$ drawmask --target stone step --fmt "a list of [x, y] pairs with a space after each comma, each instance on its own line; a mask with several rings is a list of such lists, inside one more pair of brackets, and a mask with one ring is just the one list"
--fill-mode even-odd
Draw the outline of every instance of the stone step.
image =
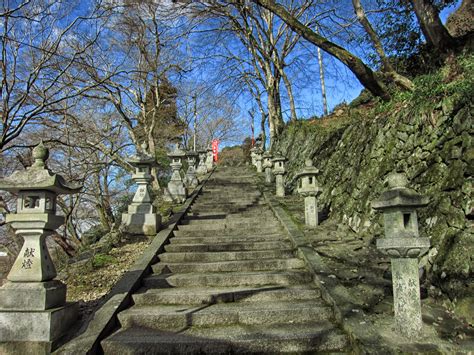
[[210, 225], [208, 224], [217, 225], [222, 225], [231, 227], [238, 226], [238, 227], [245, 226], [252, 226], [256, 224], [269, 226], [280, 223], [276, 217], [269, 217], [262, 221], [260, 218], [252, 217], [243, 217], [233, 216], [229, 218], [217, 218], [213, 219], [207, 218], [202, 218], [200, 219], [196, 218], [192, 219], [186, 218], [182, 220], [181, 225]]
[[113, 355], [146, 354], [240, 354], [312, 353], [322, 353], [345, 352], [348, 346], [347, 337], [337, 328], [328, 321], [322, 321], [305, 324], [290, 324], [259, 326], [224, 326], [208, 328], [193, 327], [177, 334], [175, 333], [144, 328], [135, 328], [119, 331], [101, 342], [105, 354]]
[[262, 302], [314, 300], [320, 298], [320, 290], [304, 286], [301, 287], [268, 286], [256, 288], [243, 287], [239, 286], [225, 288], [221, 287], [215, 288], [182, 288], [160, 289], [150, 289], [145, 292], [134, 294], [133, 299], [136, 305], [176, 304], [184, 304], [189, 305], [222, 303], [233, 302]]
[[271, 241], [267, 242], [234, 242], [230, 243], [210, 244], [170, 244], [164, 247], [167, 252], [204, 252], [237, 251], [267, 250], [284, 249], [288, 249], [292, 244], [288, 241], [285, 242], [281, 241]]
[[238, 272], [198, 273], [172, 274], [153, 274], [147, 277], [143, 281], [143, 285], [150, 288], [191, 287], [209, 287], [220, 286], [224, 287], [243, 286], [249, 286], [254, 287], [268, 285], [281, 285], [285, 286], [292, 285], [304, 284], [312, 281], [312, 276], [306, 271], [290, 270], [284, 271], [275, 271], [267, 272], [263, 271], [249, 272]]
[[197, 211], [201, 213], [209, 212], [216, 213], [236, 213], [248, 211], [247, 212], [253, 211], [257, 207], [261, 206], [263, 205], [249, 204], [239, 205], [235, 204], [227, 206], [219, 206], [219, 204], [214, 204], [216, 205], [198, 206], [195, 205], [191, 206], [191, 211]]
[[298, 324], [317, 321], [328, 320], [332, 318], [332, 309], [328, 306], [323, 305], [320, 300], [310, 301], [274, 302], [268, 303], [264, 302], [244, 303], [221, 303], [210, 305], [166, 305], [144, 306], [135, 306], [119, 313], [118, 317], [122, 328], [142, 327], [151, 329], [173, 331], [180, 331], [192, 326], [220, 326], [240, 324], [245, 325], [253, 325], [257, 324], [264, 325], [286, 323]]
[[244, 218], [246, 217], [259, 218], [263, 219], [268, 217], [273, 218], [274, 214], [268, 208], [264, 207], [265, 208], [254, 208], [244, 211], [231, 212], [217, 211], [219, 210], [209, 212], [205, 212], [197, 210], [190, 210], [187, 215], [193, 217], [208, 218], [215, 217], [227, 216], [227, 218]]
[[231, 228], [220, 230], [206, 230], [192, 229], [184, 230], [180, 229], [173, 231], [175, 237], [181, 237], [185, 238], [190, 237], [209, 237], [214, 235], [219, 237], [224, 236], [235, 236], [256, 235], [261, 233], [265, 235], [272, 234], [285, 234], [281, 226], [276, 226], [271, 228], [266, 228], [263, 230], [256, 228]]
[[166, 263], [193, 262], [211, 262], [224, 261], [241, 260], [264, 259], [287, 258], [294, 257], [294, 249], [287, 249], [289, 250], [244, 251], [224, 252], [182, 253], [172, 253], [168, 252], [159, 255], [159, 261]]
[[178, 228], [179, 231], [226, 231], [233, 232], [238, 231], [241, 233], [256, 231], [266, 231], [271, 232], [278, 231], [282, 229], [282, 227], [278, 221], [274, 221], [258, 223], [258, 219], [255, 223], [251, 224], [242, 224], [236, 223], [232, 225], [228, 225], [219, 223], [184, 224], [179, 225]]
[[193, 243], [197, 244], [201, 243], [208, 244], [214, 244], [234, 242], [253, 242], [276, 241], [285, 241], [289, 238], [284, 234], [280, 233], [266, 234], [240, 235], [222, 235], [216, 236], [212, 235], [207, 237], [195, 237], [191, 234], [187, 233], [179, 237], [175, 237], [170, 239], [171, 244], [193, 244]]
[[248, 271], [280, 271], [290, 269], [295, 269], [304, 268], [305, 264], [303, 260], [295, 258], [289, 258], [287, 259], [272, 259], [252, 260], [230, 261], [203, 263], [157, 263], [152, 266], [153, 272], [157, 274], [164, 273], [181, 273], [202, 272], [206, 273], [211, 272], [226, 272], [239, 271], [243, 272]]

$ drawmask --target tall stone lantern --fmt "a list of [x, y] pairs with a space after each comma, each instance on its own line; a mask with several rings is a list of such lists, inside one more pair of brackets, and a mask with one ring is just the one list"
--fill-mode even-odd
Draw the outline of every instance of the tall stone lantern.
[[266, 151], [262, 156], [263, 160], [262, 168], [264, 169], [265, 175], [265, 182], [270, 185], [273, 181], [273, 176], [272, 171], [273, 165], [272, 158], [273, 158], [270, 152]]
[[206, 160], [207, 171], [210, 172], [213, 168], [214, 164], [214, 160], [213, 151], [211, 147], [208, 147], [206, 151], [207, 151], [207, 155]]
[[284, 176], [286, 173], [285, 163], [286, 159], [285, 157], [276, 157], [272, 159], [273, 165], [273, 174], [275, 175], [276, 189], [276, 196], [280, 197], [284, 197], [285, 195]]
[[196, 175], [196, 166], [198, 155], [198, 153], [193, 151], [188, 151], [186, 154], [188, 164], [188, 168], [186, 172], [185, 183], [186, 187], [192, 189], [194, 189], [199, 183], [199, 182]]
[[128, 207], [128, 212], [122, 214], [122, 224], [126, 226], [126, 230], [130, 233], [151, 236], [156, 234], [160, 227], [161, 221], [161, 216], [157, 213], [156, 209], [152, 204], [149, 188], [152, 181], [151, 168], [156, 165], [155, 158], [147, 154], [143, 151], [127, 160], [127, 162], [135, 168], [135, 172], [132, 176], [133, 181], [138, 185], [138, 187], [131, 203]]
[[62, 337], [77, 317], [77, 304], [66, 304], [66, 285], [56, 279], [56, 270], [48, 251], [46, 237], [65, 222], [65, 217], [56, 215], [56, 199], [59, 194], [71, 194], [79, 192], [81, 188], [67, 183], [61, 176], [50, 172], [45, 163], [49, 156], [49, 151], [42, 142], [33, 149], [34, 164], [23, 171], [16, 171], [9, 177], [0, 180], [0, 189], [18, 194], [16, 213], [6, 215], [6, 220], [24, 240], [24, 244], [7, 277], [8, 282], [0, 288], [0, 353], [28, 353], [51, 353], [58, 339]]
[[182, 178], [181, 173], [182, 164], [182, 160], [187, 154], [180, 148], [179, 144], [177, 144], [172, 152], [168, 153], [168, 156], [171, 160], [172, 175], [164, 194], [164, 199], [168, 201], [181, 203], [185, 201], [187, 196], [187, 191]]
[[422, 330], [422, 322], [418, 262], [417, 258], [428, 250], [430, 245], [429, 238], [419, 238], [417, 216], [416, 209], [428, 205], [428, 198], [419, 194], [411, 189], [407, 188], [408, 182], [404, 174], [394, 173], [387, 176], [388, 190], [382, 193], [380, 198], [372, 202], [373, 209], [383, 212], [385, 237], [377, 240], [377, 247], [391, 257], [392, 279], [394, 300], [395, 322], [399, 332], [409, 338], [416, 338]]
[[323, 191], [319, 186], [318, 182], [316, 178], [319, 173], [319, 170], [313, 166], [313, 163], [311, 159], [307, 159], [305, 162], [305, 166], [303, 170], [297, 174], [296, 174], [295, 178], [298, 179], [297, 192], [305, 197], [305, 223], [307, 226], [314, 227], [318, 225], [318, 212], [317, 201], [316, 197]]
[[262, 162], [263, 158], [262, 156], [263, 152], [261, 148], [258, 147], [255, 151], [255, 164], [257, 171], [257, 173], [262, 173], [263, 171]]
[[198, 166], [196, 170], [197, 174], [202, 175], [206, 174], [208, 172], [207, 169], [206, 163], [207, 151], [205, 150], [200, 150], [199, 152], [198, 150], [199, 160]]

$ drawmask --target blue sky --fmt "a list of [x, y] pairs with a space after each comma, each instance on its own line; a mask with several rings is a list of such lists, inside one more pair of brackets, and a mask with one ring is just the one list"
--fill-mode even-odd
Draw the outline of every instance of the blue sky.
[[[337, 105], [343, 102], [349, 103], [359, 95], [363, 87], [351, 72], [342, 64], [327, 54], [323, 52], [323, 57], [324, 65], [329, 67], [326, 73], [334, 70], [338, 71], [338, 77], [336, 78], [327, 75], [325, 80], [326, 84], [328, 107], [330, 111]], [[314, 84], [295, 91], [295, 94], [298, 98], [297, 107], [299, 118], [305, 119], [315, 115], [320, 117], [323, 113], [319, 76], [314, 74]], [[242, 122], [249, 122], [247, 111], [251, 108], [248, 98], [242, 98], [239, 103], [241, 107]], [[455, 4], [443, 10], [440, 15], [442, 21], [445, 23], [449, 15], [460, 6], [462, 0], [457, 0]], [[319, 67], [317, 62], [316, 47], [313, 46], [314, 50], [314, 58], [306, 63], [310, 72], [317, 73]], [[256, 135], [260, 134], [259, 125], [259, 116], [256, 117]], [[250, 129], [244, 129], [245, 133], [250, 137]], [[223, 145], [233, 145], [237, 142], [228, 142]], [[289, 117], [289, 112], [284, 112], [285, 116]]]

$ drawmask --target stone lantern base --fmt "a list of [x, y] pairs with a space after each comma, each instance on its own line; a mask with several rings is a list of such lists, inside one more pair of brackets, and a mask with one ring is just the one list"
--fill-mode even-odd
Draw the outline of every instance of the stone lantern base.
[[77, 303], [65, 303], [66, 293], [66, 286], [57, 280], [42, 282], [8, 282], [0, 288], [0, 353], [5, 354], [50, 354], [57, 346], [60, 340], [76, 321], [78, 313]]
[[127, 232], [133, 234], [137, 234], [149, 236], [155, 236], [160, 227], [161, 223], [161, 216], [156, 213], [155, 209], [152, 205], [136, 204], [132, 203], [128, 208], [128, 213], [122, 213], [122, 222], [126, 227]]
[[169, 183], [167, 188], [165, 188], [163, 197], [165, 201], [178, 203], [182, 203], [186, 200], [187, 196], [187, 191], [182, 181], [174, 181], [172, 179]]

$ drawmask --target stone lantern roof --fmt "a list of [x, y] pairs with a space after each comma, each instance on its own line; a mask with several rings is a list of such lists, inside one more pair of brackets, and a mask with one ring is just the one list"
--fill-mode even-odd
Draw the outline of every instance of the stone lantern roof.
[[285, 157], [281, 156], [277, 156], [273, 158], [272, 161], [274, 162], [278, 162], [282, 161], [283, 162], [287, 160]]
[[147, 153], [146, 152], [146, 144], [143, 144], [141, 148], [142, 148], [140, 152], [139, 150], [136, 155], [129, 157], [127, 160], [128, 163], [133, 166], [136, 167], [139, 165], [157, 165], [156, 160], [153, 156]]
[[424, 207], [430, 202], [428, 198], [407, 187], [408, 183], [406, 176], [404, 174], [396, 173], [392, 173], [387, 178], [385, 182], [388, 186], [388, 190], [382, 193], [379, 199], [372, 202], [372, 208], [379, 210], [383, 210], [393, 208], [402, 208], [407, 207], [411, 208]]
[[199, 155], [200, 154], [196, 151], [190, 150], [186, 152], [186, 156], [191, 157], [195, 157]]
[[21, 190], [44, 190], [54, 192], [58, 194], [73, 194], [79, 192], [83, 186], [74, 185], [66, 182], [62, 176], [50, 172], [47, 168], [45, 163], [49, 156], [49, 150], [40, 142], [33, 150], [32, 154], [35, 161], [33, 165], [22, 171], [16, 171], [10, 176], [0, 180], [0, 190], [3, 190], [16, 193]]
[[296, 179], [308, 176], [315, 176], [319, 174], [319, 169], [315, 168], [313, 165], [313, 161], [310, 159], [306, 159], [305, 162], [305, 166], [302, 171], [301, 171], [295, 175], [294, 179]]
[[264, 159], [272, 158], [272, 154], [268, 151], [265, 151], [262, 156]]
[[176, 144], [174, 150], [168, 153], [167, 156], [171, 158], [181, 158], [185, 156], [186, 156], [186, 152], [182, 149], [181, 148], [179, 144]]

